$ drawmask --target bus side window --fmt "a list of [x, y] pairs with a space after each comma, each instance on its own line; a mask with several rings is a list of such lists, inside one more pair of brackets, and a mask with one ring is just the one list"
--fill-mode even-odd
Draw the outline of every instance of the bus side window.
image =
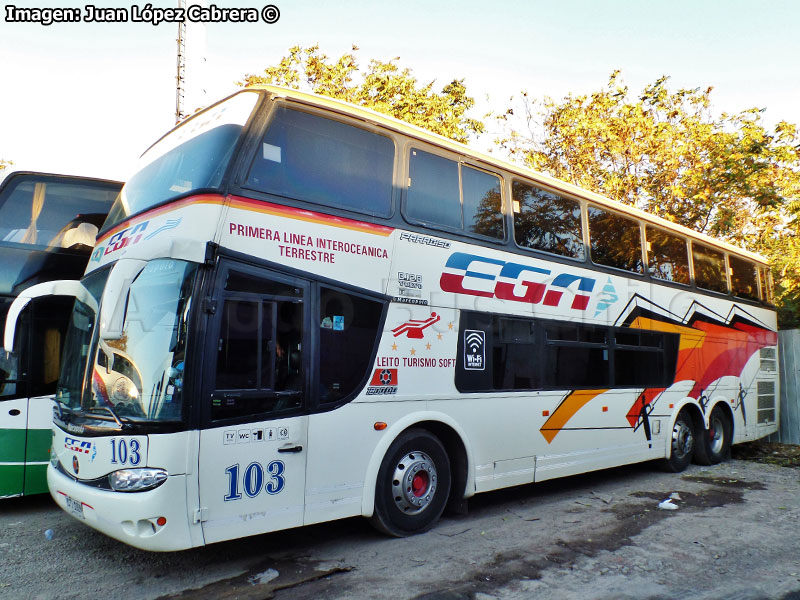
[[[257, 389], [261, 387], [260, 377], [267, 374], [259, 372], [260, 363], [269, 357], [264, 356], [259, 361], [259, 341], [262, 336], [271, 338], [270, 321], [260, 324], [260, 302], [233, 298], [226, 299], [223, 308], [222, 324], [219, 338], [217, 364], [217, 389], [231, 390], [236, 389]], [[271, 381], [262, 382], [268, 387]]]
[[502, 208], [501, 185], [498, 176], [463, 165], [461, 170], [462, 182], [464, 229], [470, 232], [498, 239], [504, 239], [504, 222]]
[[406, 203], [407, 217], [423, 222], [458, 229], [462, 229], [462, 212], [460, 201], [458, 162], [416, 149], [412, 149], [409, 166], [410, 180]]
[[[19, 363], [20, 349], [25, 345], [20, 338], [27, 328], [18, 325], [17, 334], [17, 339], [15, 345], [15, 353], [7, 353], [4, 348], [0, 347], [0, 400], [7, 399], [16, 398], [21, 396], [21, 390], [18, 390], [19, 384]], [[9, 297], [2, 297], [0, 300], [0, 331], [4, 331], [7, 313], [13, 299]], [[25, 312], [20, 318], [25, 318]]]
[[772, 305], [774, 301], [772, 283], [772, 277], [768, 267], [763, 268], [759, 267], [758, 270], [761, 289], [761, 300]]
[[447, 158], [412, 148], [409, 159], [409, 179], [404, 212], [408, 218], [424, 224], [468, 232], [496, 239], [504, 239], [504, 224], [500, 178], [495, 174], [480, 170]]
[[699, 288], [724, 293], [728, 292], [727, 278], [725, 272], [725, 258], [722, 252], [692, 242], [692, 254], [696, 284]]
[[759, 300], [756, 272], [756, 266], [750, 262], [729, 254], [729, 260], [731, 275], [731, 282], [734, 295], [739, 297], [754, 300]]
[[775, 304], [774, 289], [774, 283], [771, 271], [769, 269], [765, 269], [766, 278], [767, 282], [766, 291], [767, 302], [770, 304]]
[[213, 419], [231, 418], [296, 409], [301, 406], [303, 385], [302, 352], [303, 288], [230, 270], [226, 281], [219, 333], [216, 345], [216, 381], [211, 413]]
[[516, 243], [520, 246], [583, 260], [585, 256], [581, 224], [581, 207], [579, 202], [556, 194], [520, 181], [513, 181], [514, 233]]
[[648, 271], [651, 276], [658, 279], [686, 284], [690, 284], [690, 278], [687, 242], [681, 237], [647, 225], [646, 229], [648, 265]]
[[319, 328], [319, 361], [320, 365], [319, 384], [319, 404], [330, 404], [343, 400], [358, 389], [368, 372], [374, 347], [379, 339], [379, 330], [384, 304], [376, 300], [354, 295], [338, 290], [322, 286], [320, 290], [320, 312], [317, 322]]
[[758, 270], [759, 279], [760, 287], [760, 298], [762, 302], [767, 302], [767, 286], [766, 269], [759, 267]]
[[74, 302], [72, 298], [60, 297], [45, 297], [32, 300], [30, 305], [33, 309], [31, 324], [30, 339], [28, 348], [30, 353], [29, 383], [30, 387], [29, 393], [31, 397], [48, 395], [55, 393], [60, 371], [60, 361], [65, 339], [68, 320], [71, 313]]
[[[673, 383], [680, 337], [676, 334], [626, 328], [616, 329], [565, 321], [517, 318], [462, 310], [460, 328], [463, 333], [458, 343], [455, 382], [460, 392], [484, 392], [506, 390], [564, 389], [622, 387], [667, 387]], [[469, 357], [477, 353], [486, 360], [470, 362]]]
[[592, 262], [637, 273], [644, 273], [641, 251], [641, 238], [639, 222], [593, 206], [588, 206], [588, 213], [591, 253]]
[[251, 189], [314, 203], [379, 216], [388, 216], [392, 210], [392, 183], [395, 147], [391, 138], [335, 120], [297, 110], [279, 107], [275, 111], [258, 153], [249, 172], [246, 186]]

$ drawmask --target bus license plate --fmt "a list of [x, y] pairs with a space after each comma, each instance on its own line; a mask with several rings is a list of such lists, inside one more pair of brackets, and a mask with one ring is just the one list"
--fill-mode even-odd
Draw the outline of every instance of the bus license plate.
[[66, 509], [71, 513], [78, 518], [85, 519], [83, 510], [83, 506], [81, 502], [74, 499], [67, 495], [65, 495]]

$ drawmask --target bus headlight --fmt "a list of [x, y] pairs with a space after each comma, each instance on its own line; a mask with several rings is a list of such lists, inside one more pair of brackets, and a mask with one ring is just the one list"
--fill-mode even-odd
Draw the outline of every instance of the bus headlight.
[[120, 377], [114, 384], [111, 392], [111, 396], [114, 401], [117, 402], [129, 403], [137, 400], [139, 395], [138, 390], [132, 381], [125, 377]]
[[127, 492], [137, 492], [152, 489], [159, 486], [167, 479], [168, 475], [166, 471], [162, 469], [141, 468], [139, 469], [125, 469], [113, 472], [108, 475], [109, 483], [112, 489], [116, 491]]

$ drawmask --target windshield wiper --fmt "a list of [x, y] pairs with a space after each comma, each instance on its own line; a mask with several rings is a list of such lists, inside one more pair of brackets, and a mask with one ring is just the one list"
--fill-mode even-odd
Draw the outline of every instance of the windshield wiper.
[[56, 395], [55, 399], [54, 397], [55, 403], [53, 409], [54, 419], [57, 418], [64, 423], [69, 423], [70, 418], [72, 411], [65, 402]]
[[87, 412], [91, 414], [98, 411], [106, 411], [110, 414], [121, 429], [131, 429], [135, 426], [131, 421], [127, 419], [123, 422], [119, 415], [109, 406], [99, 406], [88, 409]]

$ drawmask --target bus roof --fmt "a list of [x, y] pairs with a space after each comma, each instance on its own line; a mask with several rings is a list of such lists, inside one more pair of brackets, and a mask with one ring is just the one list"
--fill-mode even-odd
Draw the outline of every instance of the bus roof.
[[83, 175], [60, 173], [54, 172], [33, 170], [26, 168], [19, 168], [16, 163], [0, 170], [0, 186], [4, 185], [6, 180], [20, 175], [28, 175], [39, 176], [49, 178], [58, 178], [82, 180], [88, 180], [105, 183], [114, 184], [122, 186], [123, 182], [114, 180]]
[[373, 110], [340, 100], [311, 93], [273, 85], [258, 84], [245, 88], [249, 90], [263, 90], [279, 98], [326, 109], [352, 117], [356, 117], [373, 124], [441, 147], [448, 150], [536, 182], [553, 189], [629, 215], [651, 224], [670, 230], [703, 243], [741, 256], [766, 265], [768, 261], [760, 255], [662, 218], [543, 173], [472, 149], [468, 146], [427, 130]]

